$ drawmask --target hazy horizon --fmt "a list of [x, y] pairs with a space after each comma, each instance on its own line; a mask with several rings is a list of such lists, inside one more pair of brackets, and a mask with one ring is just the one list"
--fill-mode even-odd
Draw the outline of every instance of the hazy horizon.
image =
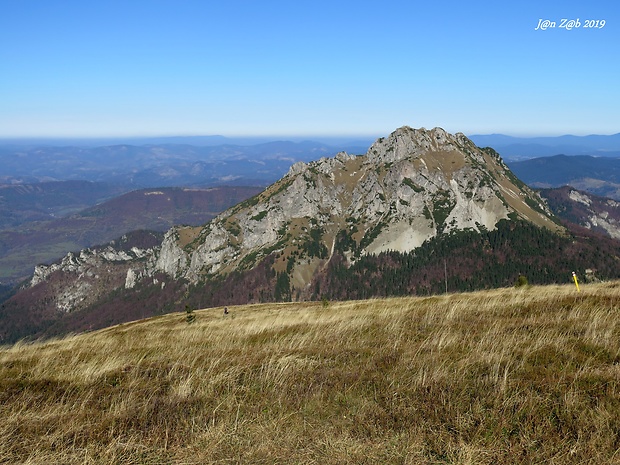
[[[373, 141], [381, 137], [386, 137], [389, 133], [384, 134], [329, 134], [325, 135], [317, 134], [248, 135], [240, 134], [225, 135], [221, 134], [187, 135], [149, 135], [73, 137], [69, 136], [38, 136], [6, 137], [0, 136], [0, 144], [5, 145], [44, 142], [52, 144], [56, 142], [81, 142], [85, 143], [102, 142], [100, 143], [122, 141], [128, 145], [132, 142], [141, 143], [145, 141], [160, 141], [164, 143], [178, 139], [183, 140], [182, 144], [191, 145], [191, 139], [195, 139], [199, 146], [210, 140], [209, 146], [229, 143], [246, 143], [250, 145], [271, 142], [317, 142], [327, 144], [332, 143], [337, 144]], [[527, 140], [532, 139], [552, 139], [564, 137], [607, 137], [620, 135], [620, 131], [615, 133], [603, 134], [599, 133], [579, 134], [550, 134], [516, 135], [496, 132], [483, 134], [465, 134], [468, 138], [476, 137], [505, 136], [510, 138]]]

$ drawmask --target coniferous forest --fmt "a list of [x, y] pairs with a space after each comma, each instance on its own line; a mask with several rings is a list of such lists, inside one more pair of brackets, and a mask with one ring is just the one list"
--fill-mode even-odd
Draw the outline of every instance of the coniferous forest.
[[348, 267], [343, 256], [332, 258], [327, 271], [315, 283], [315, 298], [320, 296], [335, 300], [356, 299], [375, 297], [412, 295], [427, 295], [447, 292], [459, 292], [510, 286], [514, 285], [521, 274], [531, 284], [567, 283], [572, 281], [572, 271], [576, 272], [580, 280], [614, 279], [620, 277], [620, 245], [614, 240], [597, 236], [586, 230], [574, 230], [563, 236], [521, 221], [502, 221], [498, 222], [497, 229], [480, 233], [473, 231], [461, 231], [436, 237], [409, 253], [388, 252], [364, 256]]

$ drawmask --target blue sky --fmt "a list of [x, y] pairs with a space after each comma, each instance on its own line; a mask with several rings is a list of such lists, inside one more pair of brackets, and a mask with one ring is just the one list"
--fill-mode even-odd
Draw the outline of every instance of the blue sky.
[[[0, 137], [56, 136], [89, 137], [169, 135], [385, 135], [400, 126], [433, 127], [469, 134], [503, 133], [512, 135], [609, 134], [620, 132], [620, 2], [606, 0], [494, 2], [344, 1], [240, 1], [150, 0], [98, 1], [0, 0]], [[560, 29], [561, 19], [580, 19], [581, 26], [572, 30]], [[540, 18], [556, 21], [556, 28], [535, 31]], [[606, 21], [602, 29], [583, 28], [587, 19]]]

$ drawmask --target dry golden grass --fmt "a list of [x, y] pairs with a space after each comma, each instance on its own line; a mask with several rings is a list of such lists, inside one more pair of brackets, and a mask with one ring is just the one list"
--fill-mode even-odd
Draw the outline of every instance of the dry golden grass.
[[213, 463], [316, 464], [369, 463], [411, 464], [620, 463], [620, 282], [584, 286], [578, 295], [571, 286], [534, 287], [422, 298], [402, 298], [336, 303], [271, 304], [235, 307], [227, 317], [218, 309], [197, 311], [195, 324], [187, 325], [184, 314], [174, 314], [45, 343], [20, 344], [0, 350], [0, 463], [47, 464], [190, 464]]

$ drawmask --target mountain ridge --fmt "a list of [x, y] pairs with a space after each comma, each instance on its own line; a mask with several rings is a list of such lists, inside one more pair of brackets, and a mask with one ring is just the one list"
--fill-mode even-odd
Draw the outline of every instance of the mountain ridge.
[[[302, 289], [302, 298], [310, 298], [312, 278], [333, 258], [338, 241], [348, 264], [354, 263], [360, 256], [388, 251], [409, 252], [439, 234], [468, 229], [475, 231], [494, 229], [499, 220], [519, 217], [554, 231], [562, 230], [539, 197], [512, 175], [497, 153], [490, 149], [480, 149], [462, 134], [451, 135], [439, 127], [429, 130], [404, 127], [376, 141], [362, 157], [341, 152], [333, 158], [322, 158], [316, 162], [294, 164], [283, 178], [256, 196], [224, 212], [202, 227], [174, 227], [166, 233], [160, 248], [127, 272], [126, 282], [134, 286], [142, 280], [150, 280], [160, 272], [193, 284], [238, 270], [250, 270], [271, 254], [278, 256], [272, 267], [293, 288]], [[47, 275], [45, 266], [38, 266], [35, 275]], [[79, 280], [74, 284], [78, 294]]]
[[594, 134], [583, 136], [568, 135], [558, 136], [516, 137], [501, 134], [481, 135], [473, 135], [469, 138], [480, 146], [492, 146], [506, 158], [513, 158], [522, 159], [551, 156], [560, 154], [571, 155], [593, 155], [605, 157], [620, 157], [620, 133], [608, 135], [600, 135]]
[[570, 156], [566, 155], [554, 155], [556, 156], [535, 158], [528, 160], [510, 162], [509, 166], [517, 176], [529, 185], [535, 188], [542, 188], [561, 187], [565, 185], [570, 185], [577, 189], [589, 191], [591, 194], [620, 200], [620, 159], [587, 155]]
[[0, 183], [9, 184], [76, 179], [122, 185], [131, 189], [154, 187], [212, 187], [232, 182], [265, 186], [280, 178], [294, 161], [314, 159], [337, 153], [339, 149], [320, 143], [309, 141], [267, 141], [251, 145], [237, 145], [229, 144], [210, 146], [197, 146], [182, 144], [140, 145], [121, 144], [92, 147], [70, 146], [65, 147], [47, 146], [22, 147], [0, 146]]
[[597, 196], [587, 192], [578, 190], [569, 185], [553, 189], [541, 189], [540, 194], [546, 200], [551, 210], [557, 215], [566, 220], [590, 230], [602, 233], [616, 239], [620, 239], [620, 202], [613, 199]]
[[[349, 256], [392, 250], [408, 252], [439, 233], [462, 229], [492, 229], [498, 221], [511, 213], [553, 230], [560, 230], [542, 201], [535, 193], [513, 176], [498, 154], [490, 149], [479, 149], [462, 134], [450, 135], [440, 128], [429, 130], [404, 127], [373, 143], [365, 156], [356, 157], [343, 153], [311, 163], [295, 163], [284, 177], [256, 197], [220, 215], [201, 230], [183, 231], [184, 236], [194, 235], [189, 242], [180, 238], [182, 230], [171, 230], [166, 234], [160, 255], [152, 265], [152, 269], [198, 282], [199, 276], [231, 271], [237, 267], [254, 264], [252, 254], [267, 255], [260, 250], [283, 251], [284, 260], [294, 260], [293, 281], [298, 285], [307, 285], [308, 268], [312, 275], [320, 262], [333, 252], [336, 237], [341, 230], [347, 232], [358, 249]], [[291, 244], [291, 237], [303, 244]]]

